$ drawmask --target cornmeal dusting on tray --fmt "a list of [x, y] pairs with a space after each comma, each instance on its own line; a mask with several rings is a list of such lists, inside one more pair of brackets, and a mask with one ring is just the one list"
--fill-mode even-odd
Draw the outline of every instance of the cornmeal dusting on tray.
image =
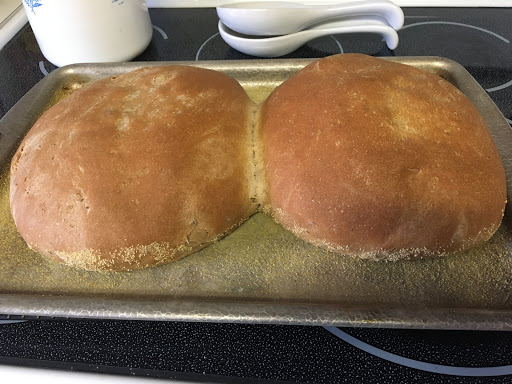
[[[126, 263], [130, 265], [140, 265], [139, 260], [150, 253], [159, 263], [165, 263], [179, 259], [183, 253], [191, 250], [192, 247], [182, 246], [177, 249], [168, 244], [163, 244], [153, 243], [148, 245], [133, 246], [114, 250], [110, 252], [113, 258], [122, 259]], [[101, 257], [98, 251], [87, 249], [82, 251], [70, 252], [55, 252], [55, 254], [67, 264], [71, 266], [91, 270], [96, 270], [100, 265], [102, 270], [112, 270], [112, 260]]]
[[[67, 265], [91, 271], [114, 271], [112, 258], [115, 259], [117, 264], [121, 259], [126, 266], [141, 265], [140, 260], [149, 255], [157, 261], [157, 265], [165, 264], [172, 261], [176, 261], [189, 254], [192, 249], [192, 246], [182, 245], [176, 248], [168, 243], [153, 243], [148, 245], [140, 245], [121, 248], [110, 251], [112, 259], [107, 259], [101, 256], [100, 251], [89, 249], [72, 252], [64, 252], [56, 251], [55, 255], [66, 263]], [[203, 247], [216, 242], [223, 237], [230, 233], [246, 220], [244, 219], [234, 225], [225, 233], [218, 236], [210, 243], [205, 243]]]

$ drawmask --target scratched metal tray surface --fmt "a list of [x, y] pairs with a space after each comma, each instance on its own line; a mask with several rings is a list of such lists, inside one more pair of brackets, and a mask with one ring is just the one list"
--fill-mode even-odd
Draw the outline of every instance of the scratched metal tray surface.
[[[312, 60], [270, 60], [161, 63], [163, 62], [78, 65], [64, 67], [53, 72], [26, 94], [0, 121], [0, 164], [3, 170], [0, 180], [0, 314], [31, 316], [231, 322], [450, 329], [512, 329], [512, 237], [508, 209], [502, 226], [490, 241], [474, 249], [442, 258], [394, 262], [373, 262], [330, 253], [299, 240], [263, 214], [256, 214], [230, 235], [219, 242], [173, 264], [127, 273], [86, 272], [67, 267], [41, 257], [27, 247], [17, 232], [10, 215], [8, 191], [8, 165], [17, 145], [42, 112], [77, 88], [95, 79], [122, 73], [145, 66], [175, 64], [200, 66], [224, 72], [236, 78], [255, 101], [260, 102], [279, 84]], [[508, 191], [512, 191], [512, 132], [501, 114], [486, 93], [461, 65], [449, 60], [435, 57], [397, 57], [389, 60], [405, 63], [439, 75], [451, 82], [467, 95], [484, 116], [497, 144], [506, 170]]]

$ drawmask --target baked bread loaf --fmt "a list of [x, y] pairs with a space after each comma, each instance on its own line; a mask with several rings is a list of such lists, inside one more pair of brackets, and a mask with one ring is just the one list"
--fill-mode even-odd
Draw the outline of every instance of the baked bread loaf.
[[462, 93], [442, 78], [405, 65], [357, 54], [345, 54], [329, 57], [312, 63], [277, 88], [263, 105], [261, 120], [269, 209], [277, 221], [300, 237], [318, 246], [364, 258], [394, 260], [463, 250], [489, 239], [500, 225], [506, 201], [506, 189], [504, 169], [490, 133], [478, 111]]
[[81, 88], [45, 112], [26, 136], [12, 160], [10, 192], [11, 212], [18, 230], [31, 248], [66, 264], [89, 270], [132, 270], [174, 261], [213, 242], [236, 227], [256, 210], [250, 198], [252, 181], [250, 116], [252, 103], [238, 82], [224, 74], [210, 70], [180, 66], [145, 68], [126, 74], [97, 81]]

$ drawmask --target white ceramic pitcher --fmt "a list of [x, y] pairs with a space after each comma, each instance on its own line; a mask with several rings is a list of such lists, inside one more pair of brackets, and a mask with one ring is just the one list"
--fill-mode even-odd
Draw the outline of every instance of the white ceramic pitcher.
[[59, 66], [75, 63], [110, 62], [118, 62], [131, 60], [145, 50], [152, 38], [152, 26], [145, 0], [22, 0], [31, 26], [43, 55], [52, 63]]

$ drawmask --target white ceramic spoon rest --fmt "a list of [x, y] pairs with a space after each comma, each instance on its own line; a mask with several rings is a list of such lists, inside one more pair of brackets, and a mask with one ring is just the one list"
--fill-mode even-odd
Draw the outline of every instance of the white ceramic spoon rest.
[[224, 5], [217, 7], [217, 12], [220, 19], [231, 30], [247, 35], [268, 36], [285, 35], [300, 31], [314, 24], [333, 18], [359, 16], [379, 16], [385, 18], [390, 26], [397, 30], [403, 26], [404, 16], [400, 7], [388, 0], [357, 0], [335, 5], [305, 5], [297, 3], [280, 1], [238, 3]]
[[385, 21], [381, 21], [377, 18], [353, 18], [353, 19], [321, 24], [304, 31], [282, 36], [264, 38], [252, 36], [245, 36], [229, 29], [220, 20], [218, 26], [220, 34], [224, 41], [232, 47], [243, 53], [259, 57], [276, 57], [285, 55], [292, 52], [309, 41], [322, 36], [349, 33], [376, 33], [382, 35], [387, 45], [391, 49], [395, 49], [398, 44], [398, 36], [395, 30], [388, 25]]

